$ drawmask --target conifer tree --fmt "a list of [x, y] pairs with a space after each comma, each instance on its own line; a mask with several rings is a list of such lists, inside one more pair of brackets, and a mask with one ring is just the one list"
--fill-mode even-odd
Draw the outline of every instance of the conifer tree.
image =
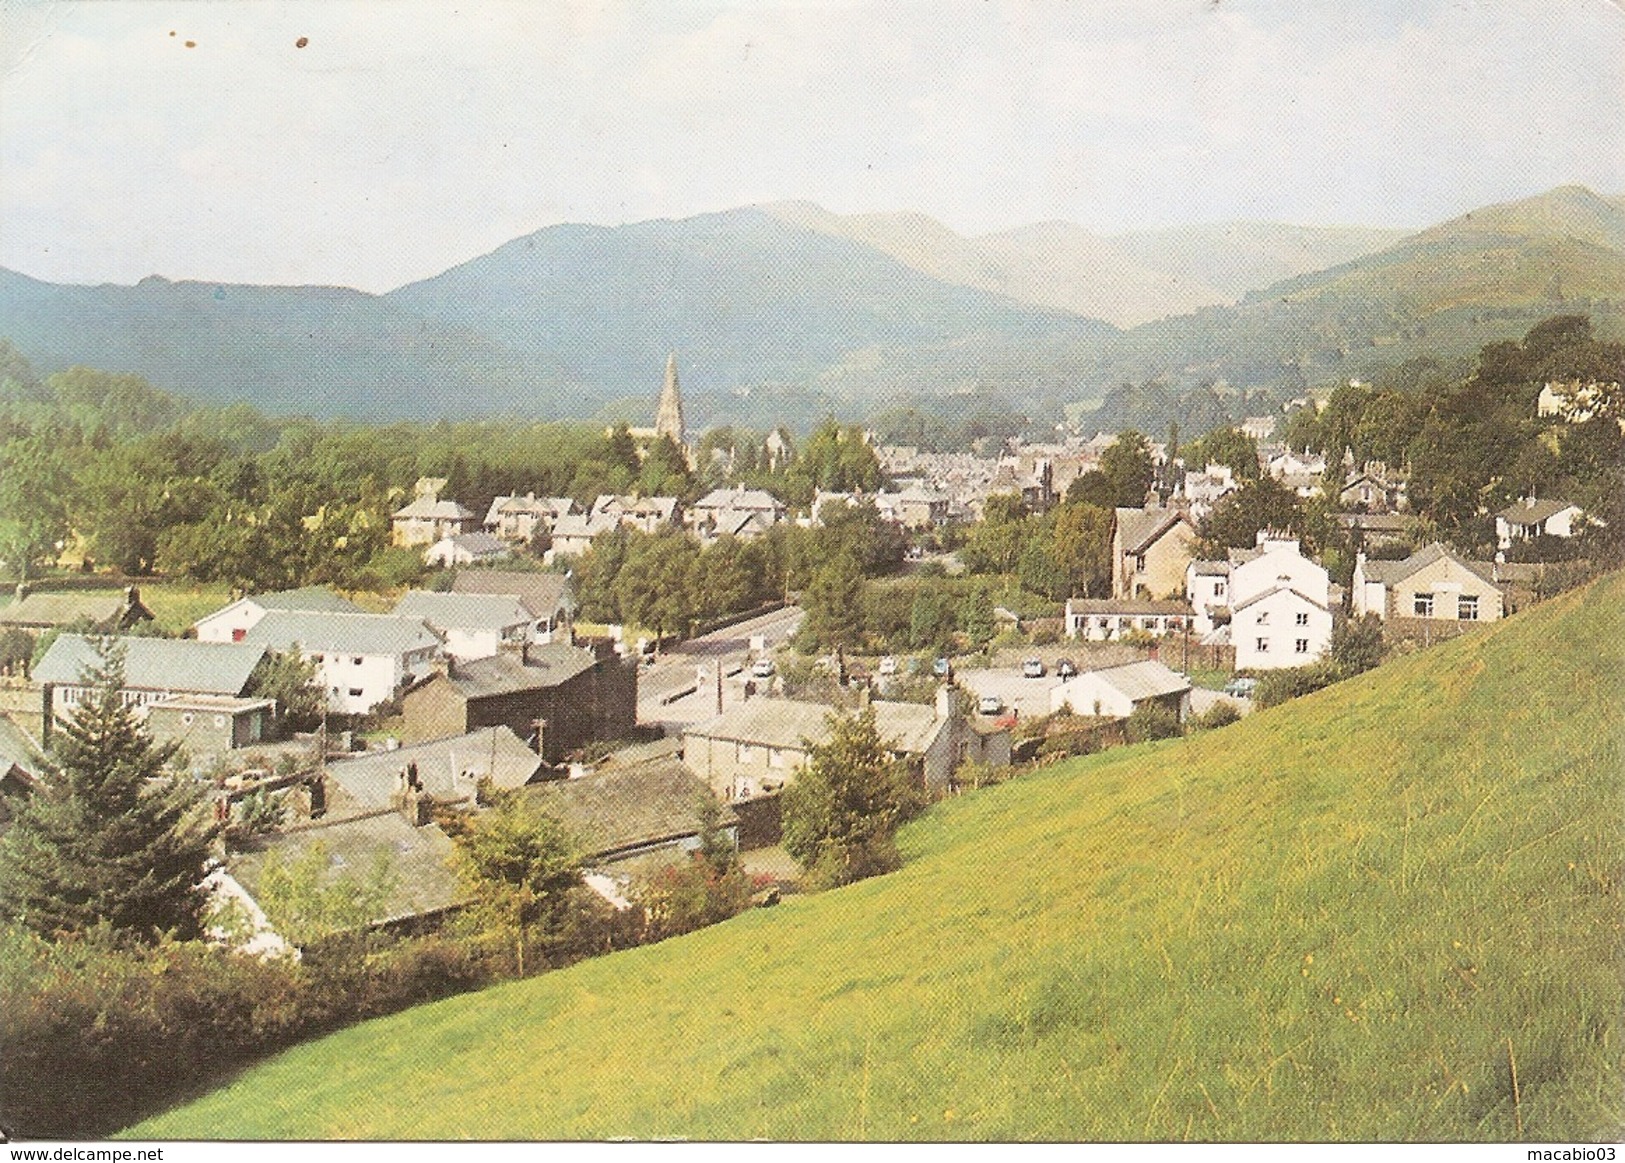
[[99, 662], [82, 676], [89, 689], [76, 714], [58, 725], [52, 742], [53, 762], [41, 790], [16, 805], [13, 825], [0, 842], [0, 915], [46, 936], [84, 931], [101, 924], [136, 940], [153, 940], [165, 932], [184, 940], [201, 936], [208, 894], [201, 884], [212, 867], [211, 847], [216, 830], [205, 815], [205, 790], [165, 772], [175, 745], [157, 746], [122, 699], [123, 661], [120, 651], [104, 648]]

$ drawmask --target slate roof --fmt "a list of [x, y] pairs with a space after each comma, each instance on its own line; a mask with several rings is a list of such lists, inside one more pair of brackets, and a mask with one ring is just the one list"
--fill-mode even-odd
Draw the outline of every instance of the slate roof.
[[79, 591], [30, 593], [20, 600], [0, 609], [0, 625], [30, 626], [47, 628], [67, 625], [83, 620], [97, 626], [112, 626], [125, 610], [126, 594], [123, 590], [108, 591]]
[[296, 589], [255, 595], [250, 595], [248, 599], [266, 611], [281, 610], [340, 613], [364, 613], [361, 607], [326, 587], [310, 586]]
[[1156, 661], [1147, 660], [1086, 672], [1110, 684], [1134, 702], [1177, 693], [1190, 689], [1191, 685], [1189, 678]]
[[455, 574], [451, 592], [461, 594], [509, 594], [517, 596], [535, 618], [551, 616], [560, 608], [573, 609], [574, 605], [569, 580], [564, 574], [500, 570], [460, 570]]
[[[438, 799], [453, 800], [473, 797], [477, 778], [488, 775], [499, 789], [513, 789], [526, 785], [541, 769], [543, 760], [505, 725], [444, 739], [329, 762], [326, 773], [367, 811], [390, 807], [399, 782], [399, 774], [414, 763], [425, 793]], [[460, 778], [466, 771], [473, 779]]]
[[[237, 643], [210, 643], [187, 640], [123, 637], [115, 639], [124, 649], [125, 688], [234, 696], [242, 694], [254, 669], [266, 652], [265, 644]], [[54, 641], [32, 674], [37, 683], [80, 684], [82, 672], [99, 664], [98, 640], [77, 634], [62, 634]]]
[[308, 611], [270, 611], [248, 631], [243, 641], [281, 650], [297, 647], [308, 653], [335, 653], [368, 656], [398, 656], [414, 650], [439, 646], [440, 640], [421, 619], [398, 616], [393, 614], [331, 613]]
[[1067, 604], [1069, 611], [1076, 614], [1137, 615], [1169, 616], [1188, 615], [1192, 613], [1191, 607], [1185, 602], [1172, 600], [1123, 599], [1072, 599]]
[[1568, 509], [1576, 507], [1571, 501], [1555, 499], [1537, 499], [1531, 504], [1525, 501], [1520, 501], [1499, 512], [1494, 516], [1509, 523], [1528, 525], [1541, 524], [1555, 515]]
[[[818, 744], [829, 736], [829, 716], [842, 714], [833, 707], [798, 700], [763, 698], [748, 700], [717, 717], [689, 728], [688, 734], [778, 748], [805, 749], [807, 739]], [[875, 710], [877, 730], [882, 740], [902, 752], [918, 755], [927, 749], [948, 720], [938, 719], [932, 705], [877, 701], [871, 704]]]
[[536, 497], [532, 494], [522, 495], [502, 495], [493, 498], [484, 523], [489, 526], [499, 524], [502, 514], [533, 514], [541, 518], [555, 519], [574, 511], [575, 505], [574, 498]]
[[1435, 541], [1400, 561], [1382, 561], [1367, 559], [1360, 568], [1365, 582], [1375, 582], [1389, 586], [1396, 585], [1425, 567], [1447, 558], [1463, 569], [1492, 584], [1497, 584], [1494, 563], [1463, 559], [1439, 542]]
[[783, 503], [765, 490], [722, 487], [713, 490], [693, 505], [691, 510], [747, 510], [778, 511], [784, 508]]
[[532, 618], [531, 611], [514, 595], [451, 593], [414, 590], [404, 594], [393, 610], [394, 615], [419, 619], [438, 629], [483, 630], [501, 630], [529, 622]]
[[[543, 812], [555, 818], [583, 846], [589, 859], [607, 860], [636, 849], [697, 835], [701, 826], [700, 804], [715, 800], [708, 787], [680, 761], [667, 759], [594, 773], [581, 778], [540, 783], [525, 789], [524, 796]], [[718, 827], [729, 827], [738, 821], [732, 810], [719, 804]]]
[[475, 556], [488, 556], [505, 555], [509, 553], [509, 546], [499, 538], [487, 532], [476, 531], [467, 533], [458, 534], [442, 540], [447, 541], [457, 550], [461, 550]]
[[434, 823], [414, 828], [398, 812], [391, 811], [288, 831], [268, 838], [260, 849], [228, 855], [227, 870], [250, 894], [257, 894], [267, 862], [273, 857], [285, 869], [319, 846], [328, 858], [321, 882], [327, 886], [343, 878], [362, 885], [369, 883], [381, 862], [389, 871], [390, 892], [368, 925], [376, 925], [439, 912], [467, 901], [468, 894], [451, 868], [456, 849], [451, 839]]
[[447, 678], [458, 692], [466, 698], [473, 699], [555, 687], [591, 668], [597, 661], [592, 651], [559, 643], [530, 647], [526, 663], [511, 654], [504, 653], [471, 661], [456, 663]]
[[424, 495], [416, 498], [410, 503], [392, 514], [392, 519], [407, 519], [411, 518], [469, 520], [476, 515], [456, 501], [438, 499], [432, 495]]
[[1250, 597], [1236, 606], [1234, 610], [1238, 613], [1273, 595], [1284, 592], [1290, 593], [1320, 610], [1324, 610], [1328, 608], [1325, 603], [1303, 593], [1294, 587], [1277, 585], [1262, 591]]
[[14, 767], [36, 777], [45, 769], [45, 761], [41, 749], [27, 732], [6, 715], [0, 714], [0, 775]]
[[1121, 507], [1114, 510], [1125, 553], [1141, 553], [1171, 528], [1182, 521], [1189, 524], [1188, 519], [1182, 511], [1175, 509], [1138, 509]]
[[1228, 561], [1204, 560], [1197, 560], [1192, 563], [1195, 576], [1228, 576], [1231, 572], [1232, 562]]

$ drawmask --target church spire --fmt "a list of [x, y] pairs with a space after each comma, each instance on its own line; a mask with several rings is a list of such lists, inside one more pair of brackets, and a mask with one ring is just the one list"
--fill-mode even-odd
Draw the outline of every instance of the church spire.
[[668, 356], [664, 382], [658, 406], [655, 425], [657, 434], [669, 437], [681, 450], [686, 444], [686, 434], [679, 387], [675, 353]]

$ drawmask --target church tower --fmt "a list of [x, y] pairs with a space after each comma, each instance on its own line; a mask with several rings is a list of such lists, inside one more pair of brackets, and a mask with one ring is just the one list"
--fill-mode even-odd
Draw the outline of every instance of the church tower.
[[655, 428], [657, 435], [668, 436], [680, 450], [686, 447], [686, 434], [674, 352], [668, 356], [664, 382], [657, 410]]

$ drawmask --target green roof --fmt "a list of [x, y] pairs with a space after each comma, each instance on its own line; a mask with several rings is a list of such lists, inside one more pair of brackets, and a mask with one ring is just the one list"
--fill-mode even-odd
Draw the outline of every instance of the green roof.
[[393, 613], [400, 616], [419, 618], [439, 629], [481, 630], [501, 630], [528, 623], [533, 615], [515, 594], [480, 594], [413, 590], [405, 594], [395, 606]]

